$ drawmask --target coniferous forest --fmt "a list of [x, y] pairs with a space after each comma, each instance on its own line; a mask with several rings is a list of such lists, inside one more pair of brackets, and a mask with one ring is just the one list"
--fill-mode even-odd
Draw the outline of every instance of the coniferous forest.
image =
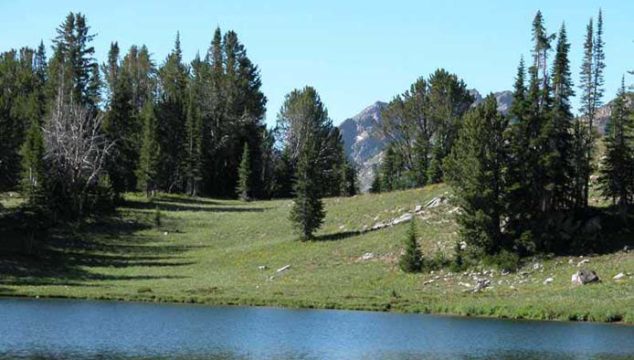
[[[59, 25], [49, 49], [43, 41], [38, 47], [8, 50], [0, 55], [0, 191], [17, 191], [27, 198], [16, 216], [30, 224], [48, 227], [115, 212], [127, 193], [138, 192], [150, 198], [160, 193], [181, 194], [196, 197], [237, 198], [246, 201], [280, 198], [295, 198], [289, 216], [301, 239], [313, 239], [328, 212], [321, 198], [358, 195], [356, 164], [344, 154], [343, 139], [315, 88], [309, 86], [289, 91], [272, 129], [265, 125], [267, 99], [263, 93], [259, 67], [252, 62], [236, 31], [216, 29], [211, 35], [208, 50], [192, 59], [183, 59], [180, 34], [175, 34], [173, 49], [165, 59], [154, 59], [145, 44], [122, 49], [112, 41], [105, 63], [98, 64], [92, 44], [95, 34], [84, 14], [71, 12]], [[609, 100], [604, 95], [606, 63], [603, 34], [603, 18], [601, 12], [588, 23], [581, 69], [570, 67], [570, 44], [565, 23], [556, 32], [545, 28], [543, 15], [538, 11], [531, 26], [532, 43], [527, 45], [527, 56], [520, 58], [514, 82], [513, 104], [508, 113], [501, 113], [493, 94], [478, 104], [462, 78], [441, 68], [416, 80], [408, 90], [394, 97], [383, 111], [380, 132], [388, 141], [370, 192], [382, 193], [446, 182], [451, 186], [455, 203], [461, 208], [457, 216], [460, 239], [469, 246], [455, 246], [460, 268], [485, 258], [504, 263], [535, 254], [598, 251], [602, 246], [597, 219], [607, 219], [613, 229], [623, 228], [634, 197], [634, 131], [630, 97], [625, 82], [611, 106], [612, 116], [605, 136], [599, 136], [595, 129], [597, 110]], [[413, 227], [407, 256], [414, 264], [403, 263], [403, 269], [422, 269]], [[612, 203], [611, 212], [595, 209], [589, 201], [593, 190]], [[580, 108], [573, 109], [572, 98], [580, 98]], [[606, 151], [597, 156], [599, 143]]]

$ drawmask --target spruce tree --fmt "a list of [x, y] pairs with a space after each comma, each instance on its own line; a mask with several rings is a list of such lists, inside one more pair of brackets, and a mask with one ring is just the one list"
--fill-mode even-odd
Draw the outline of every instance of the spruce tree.
[[45, 173], [44, 157], [45, 153], [42, 130], [39, 121], [32, 121], [21, 149], [22, 167], [22, 179], [21, 183], [23, 192], [28, 198], [30, 202], [37, 203], [43, 194], [44, 183], [46, 174]]
[[319, 157], [319, 143], [313, 134], [308, 134], [298, 155], [296, 177], [294, 188], [295, 197], [290, 217], [296, 228], [299, 232], [302, 240], [309, 240], [313, 238], [313, 234], [321, 225], [325, 217], [325, 213], [323, 203], [321, 199], [321, 185], [320, 180], [323, 175], [318, 167]]
[[416, 223], [414, 217], [410, 222], [410, 224], [405, 241], [405, 249], [399, 260], [399, 266], [403, 272], [411, 273], [420, 272], [423, 266], [423, 260], [421, 251], [417, 240]]
[[460, 235], [466, 242], [485, 254], [494, 254], [507, 246], [502, 231], [502, 220], [505, 216], [505, 193], [506, 189], [504, 178], [506, 170], [508, 151], [504, 140], [504, 136], [507, 126], [507, 120], [497, 112], [497, 103], [493, 95], [489, 95], [481, 105], [466, 114], [460, 134], [450, 155], [445, 161], [445, 169], [449, 183], [453, 188], [463, 212], [458, 215], [458, 222], [460, 226]]
[[324, 191], [323, 183], [327, 176], [326, 155], [323, 150], [327, 144], [332, 124], [327, 111], [315, 89], [310, 86], [300, 90], [295, 90], [288, 94], [278, 116], [278, 124], [283, 125], [287, 131], [285, 135], [286, 147], [284, 151], [288, 153], [290, 160], [295, 160], [294, 171], [295, 182], [293, 188], [295, 198], [290, 218], [304, 240], [313, 238], [313, 234], [321, 225], [325, 216], [325, 213], [321, 199]]
[[204, 87], [205, 86], [203, 77], [205, 73], [205, 66], [198, 55], [191, 64], [192, 72], [192, 77], [189, 82], [188, 91], [186, 126], [186, 142], [184, 163], [185, 172], [186, 192], [190, 195], [195, 196], [198, 192], [202, 178], [203, 164], [202, 166], [203, 156], [202, 152], [203, 140], [203, 123], [200, 105]]
[[612, 111], [606, 138], [606, 154], [602, 161], [599, 180], [601, 191], [604, 197], [611, 199], [614, 205], [618, 205], [620, 211], [623, 216], [627, 210], [627, 207], [631, 204], [634, 196], [634, 161], [633, 122], [632, 115], [627, 106], [627, 96], [625, 90], [624, 80], [618, 94], [612, 105]]
[[138, 168], [136, 172], [138, 180], [137, 185], [140, 190], [145, 192], [147, 196], [153, 193], [157, 190], [157, 179], [160, 162], [160, 147], [158, 137], [158, 123], [152, 102], [146, 102], [139, 116], [143, 121], [143, 135]]
[[139, 152], [138, 147], [135, 141], [137, 138], [136, 134], [142, 130], [138, 125], [135, 114], [135, 110], [133, 106], [133, 97], [130, 78], [127, 71], [122, 71], [117, 77], [115, 86], [111, 94], [110, 104], [104, 122], [104, 131], [110, 140], [115, 143], [115, 147], [108, 161], [106, 168], [115, 194], [119, 194], [136, 189], [136, 177], [134, 171], [138, 166]]
[[570, 45], [567, 40], [566, 27], [562, 25], [559, 34], [552, 71], [553, 104], [550, 114], [546, 114], [546, 120], [542, 132], [544, 151], [542, 161], [546, 179], [545, 191], [548, 197], [547, 204], [549, 211], [559, 211], [573, 209], [574, 197], [574, 182], [576, 175], [573, 161], [573, 140], [572, 136], [573, 118], [570, 102], [574, 94], [568, 57]]
[[170, 192], [183, 190], [185, 149], [186, 141], [186, 110], [187, 86], [189, 74], [189, 69], [182, 61], [182, 53], [179, 34], [177, 33], [174, 47], [159, 70], [159, 80], [161, 88], [161, 92], [156, 112], [158, 121], [160, 150], [161, 154], [161, 164], [158, 178], [160, 187], [164, 190]]
[[381, 176], [381, 172], [375, 166], [374, 172], [374, 176], [370, 189], [370, 193], [381, 193], [381, 187], [382, 181]]
[[251, 166], [250, 153], [248, 143], [245, 142], [243, 149], [240, 165], [238, 169], [238, 184], [236, 190], [240, 199], [244, 201], [250, 201], [251, 185]]

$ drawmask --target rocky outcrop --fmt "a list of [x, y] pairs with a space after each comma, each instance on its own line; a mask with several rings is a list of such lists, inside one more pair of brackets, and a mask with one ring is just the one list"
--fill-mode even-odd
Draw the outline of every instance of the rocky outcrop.
[[584, 285], [590, 283], [597, 282], [600, 280], [598, 276], [595, 271], [585, 270], [587, 269], [583, 269], [573, 274], [571, 280], [573, 284], [580, 285]]

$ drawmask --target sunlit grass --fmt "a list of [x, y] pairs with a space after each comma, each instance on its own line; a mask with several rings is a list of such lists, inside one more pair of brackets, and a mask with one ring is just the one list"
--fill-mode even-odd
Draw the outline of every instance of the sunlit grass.
[[[449, 192], [445, 185], [385, 194], [326, 199], [327, 218], [317, 235], [317, 241], [299, 242], [288, 219], [291, 200], [246, 202], [162, 195], [152, 202], [137, 194], [129, 194], [125, 205], [119, 208], [118, 216], [74, 228], [73, 233], [61, 232], [41, 242], [49, 241], [57, 257], [41, 259], [20, 255], [2, 267], [4, 277], [0, 281], [0, 295], [41, 296], [182, 302], [405, 311], [519, 318], [634, 322], [634, 279], [630, 276], [618, 283], [611, 278], [619, 272], [634, 272], [634, 254], [622, 252], [591, 257], [587, 267], [596, 271], [604, 282], [580, 287], [571, 285], [570, 277], [578, 268], [579, 258], [557, 257], [546, 259], [529, 259], [517, 274], [503, 275], [496, 271], [491, 277], [491, 288], [476, 294], [465, 291], [474, 283], [473, 274], [451, 274], [446, 270], [423, 274], [403, 274], [397, 264], [407, 226], [399, 225], [377, 231], [361, 232], [378, 222], [387, 221]], [[440, 252], [451, 258], [457, 232], [450, 205], [428, 210], [416, 221], [424, 255], [430, 257]], [[18, 206], [19, 200], [2, 197], [4, 206]], [[161, 227], [154, 225], [155, 210], [161, 209]], [[281, 273], [275, 271], [287, 264], [291, 268]], [[370, 260], [361, 259], [365, 253], [373, 253]], [[552, 283], [544, 285], [544, 279], [553, 277]]]

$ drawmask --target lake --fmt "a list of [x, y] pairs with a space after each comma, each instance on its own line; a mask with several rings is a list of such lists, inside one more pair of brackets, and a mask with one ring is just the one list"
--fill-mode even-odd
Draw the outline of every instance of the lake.
[[255, 307], [208, 307], [202, 306], [67, 300], [0, 299], [0, 359], [253, 359], [492, 359], [634, 359], [634, 327], [621, 325], [499, 320], [408, 314], [323, 310], [296, 310]]

